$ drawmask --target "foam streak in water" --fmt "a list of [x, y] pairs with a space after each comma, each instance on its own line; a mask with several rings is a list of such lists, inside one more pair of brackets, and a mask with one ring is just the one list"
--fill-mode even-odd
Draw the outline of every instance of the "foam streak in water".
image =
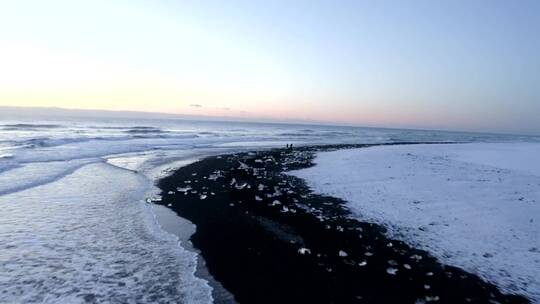
[[196, 261], [195, 254], [180, 247], [177, 238], [161, 230], [149, 210], [149, 206], [140, 200], [150, 185], [142, 176], [101, 163], [88, 165], [55, 182], [0, 197], [1, 212], [0, 220], [0, 302], [51, 303], [74, 303], [94, 300], [115, 303], [135, 302], [139, 303], [170, 302], [206, 303], [211, 301], [211, 289], [205, 281], [195, 277]]

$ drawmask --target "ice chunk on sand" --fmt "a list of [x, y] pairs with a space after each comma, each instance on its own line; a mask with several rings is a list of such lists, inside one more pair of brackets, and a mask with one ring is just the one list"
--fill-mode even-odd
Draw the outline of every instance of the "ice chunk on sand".
[[311, 254], [311, 250], [306, 248], [300, 248], [298, 251], [299, 253], [303, 255], [310, 254]]

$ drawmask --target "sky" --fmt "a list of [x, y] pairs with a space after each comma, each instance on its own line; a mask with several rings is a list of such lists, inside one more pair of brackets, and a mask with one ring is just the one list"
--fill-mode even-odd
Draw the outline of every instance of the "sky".
[[0, 0], [0, 106], [31, 106], [140, 111], [264, 119], [292, 120], [388, 127], [402, 127], [540, 134], [540, 1], [531, 0], [509, 1], [301, 1], [202, 1], [160, 0], [154, 1]]

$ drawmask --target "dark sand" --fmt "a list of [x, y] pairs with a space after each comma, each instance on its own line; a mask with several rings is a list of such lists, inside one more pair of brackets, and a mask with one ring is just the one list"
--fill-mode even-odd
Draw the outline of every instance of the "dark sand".
[[[197, 230], [191, 239], [194, 246], [200, 250], [211, 274], [242, 303], [473, 303], [529, 303], [524, 297], [503, 294], [494, 286], [473, 275], [456, 268], [440, 264], [426, 252], [414, 249], [401, 242], [386, 238], [382, 227], [352, 219], [342, 200], [312, 194], [301, 179], [282, 174], [286, 171], [311, 166], [314, 151], [348, 147], [353, 146], [328, 147], [305, 147], [292, 150], [282, 149], [211, 157], [182, 168], [158, 183], [164, 194], [162, 204], [173, 204], [170, 208], [197, 225]], [[307, 248], [303, 255], [298, 251], [302, 248]], [[192, 187], [187, 191], [178, 188]], [[259, 191], [259, 184], [265, 188]]]

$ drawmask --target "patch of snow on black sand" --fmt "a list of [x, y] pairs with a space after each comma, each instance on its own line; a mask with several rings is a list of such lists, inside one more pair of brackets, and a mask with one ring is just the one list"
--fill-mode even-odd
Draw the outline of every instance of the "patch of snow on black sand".
[[319, 153], [315, 160], [316, 166], [290, 173], [306, 180], [314, 191], [346, 200], [352, 211], [361, 219], [382, 224], [388, 228], [390, 235], [429, 251], [444, 262], [477, 274], [498, 285], [506, 292], [525, 294], [535, 301], [540, 303], [540, 144], [530, 143], [513, 143], [509, 144], [469, 144], [384, 146]]

